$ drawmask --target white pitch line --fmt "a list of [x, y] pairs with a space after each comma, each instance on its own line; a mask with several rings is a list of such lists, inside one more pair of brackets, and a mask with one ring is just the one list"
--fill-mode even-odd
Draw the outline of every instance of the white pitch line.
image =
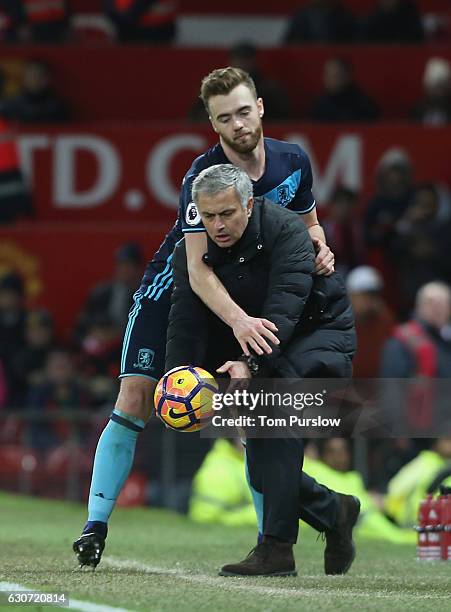
[[[205, 585], [226, 590], [252, 592], [263, 595], [276, 596], [303, 597], [307, 595], [334, 595], [334, 590], [325, 588], [305, 587], [269, 587], [245, 583], [237, 584], [244, 578], [222, 577], [214, 577], [204, 574], [193, 574], [186, 570], [148, 565], [134, 560], [124, 560], [107, 557], [101, 561], [106, 565], [118, 569], [135, 569], [147, 574], [155, 574], [173, 576], [190, 583]], [[418, 600], [449, 600], [449, 595], [403, 593], [367, 592], [345, 585], [340, 585], [341, 576], [329, 576], [328, 580], [333, 580], [337, 589], [336, 595], [344, 595], [357, 597], [391, 599], [396, 596]], [[278, 580], [273, 577], [269, 580]]]
[[[68, 597], [69, 604], [65, 604], [56, 602], [42, 604], [45, 605], [50, 605], [88, 612], [133, 612], [132, 610], [121, 608], [113, 607], [101, 604], [96, 604], [91, 602], [74, 599], [69, 596]], [[20, 584], [4, 582], [0, 582], [0, 591], [16, 591], [26, 593], [47, 593], [52, 591], [44, 591], [30, 587], [26, 587]]]

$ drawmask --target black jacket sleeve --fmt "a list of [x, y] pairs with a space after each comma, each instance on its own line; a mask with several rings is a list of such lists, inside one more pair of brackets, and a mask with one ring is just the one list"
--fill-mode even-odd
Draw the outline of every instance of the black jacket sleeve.
[[191, 289], [187, 268], [186, 251], [184, 241], [175, 248], [172, 265], [173, 269], [174, 287], [172, 295], [167, 336], [165, 369], [167, 371], [175, 367], [186, 365], [198, 366], [204, 363], [208, 338], [208, 309]]
[[276, 325], [278, 329], [277, 335], [280, 341], [279, 345], [273, 347], [273, 352], [260, 358], [265, 365], [272, 367], [286, 347], [292, 336], [295, 328], [300, 319], [312, 287], [315, 255], [313, 245], [306, 226], [300, 218], [295, 215], [285, 222], [272, 245], [269, 279], [267, 295], [261, 316], [268, 319]]

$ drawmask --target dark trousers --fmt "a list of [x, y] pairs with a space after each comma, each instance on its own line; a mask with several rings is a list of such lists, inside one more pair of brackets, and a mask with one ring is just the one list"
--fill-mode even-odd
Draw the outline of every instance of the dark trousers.
[[304, 452], [304, 443], [302, 439], [263, 438], [259, 439], [247, 438], [246, 443], [246, 454], [250, 483], [256, 491], [263, 494], [263, 535], [276, 537], [284, 541], [296, 543], [298, 535], [300, 518], [319, 531], [324, 531], [331, 528], [336, 523], [338, 502], [336, 493], [319, 483], [302, 471]]

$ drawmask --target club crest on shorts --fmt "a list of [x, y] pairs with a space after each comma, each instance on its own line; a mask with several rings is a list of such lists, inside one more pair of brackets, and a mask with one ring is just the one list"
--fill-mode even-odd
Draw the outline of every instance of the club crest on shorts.
[[145, 348], [140, 348], [138, 354], [137, 363], [133, 363], [133, 367], [143, 370], [150, 370], [154, 359], [155, 353], [153, 350]]
[[278, 202], [281, 206], [285, 207], [291, 200], [290, 195], [290, 190], [288, 185], [282, 184], [277, 189], [277, 194]]
[[201, 218], [199, 212], [195, 203], [191, 202], [188, 206], [186, 210], [186, 216], [185, 214], [186, 223], [191, 226], [194, 226], [198, 224], [201, 220]]

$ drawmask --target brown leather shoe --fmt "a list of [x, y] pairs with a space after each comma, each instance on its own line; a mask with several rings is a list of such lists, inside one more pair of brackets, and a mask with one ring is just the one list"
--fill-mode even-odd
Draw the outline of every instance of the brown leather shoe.
[[295, 562], [292, 548], [292, 544], [281, 542], [264, 542], [257, 545], [244, 560], [238, 563], [226, 565], [222, 567], [219, 573], [220, 576], [296, 576]]
[[351, 566], [354, 560], [356, 554], [354, 542], [352, 538], [352, 532], [358, 518], [360, 511], [360, 502], [357, 497], [349, 495], [338, 494], [339, 500], [339, 505], [338, 516], [336, 524], [333, 528], [325, 532], [326, 542], [326, 546], [324, 556], [325, 574], [330, 575], [345, 574]]

